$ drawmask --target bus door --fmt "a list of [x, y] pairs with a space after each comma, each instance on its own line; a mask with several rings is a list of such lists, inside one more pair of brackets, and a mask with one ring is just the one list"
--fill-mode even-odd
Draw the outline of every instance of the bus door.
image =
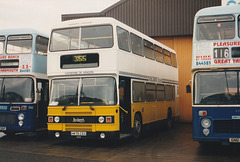
[[36, 124], [37, 128], [47, 128], [47, 124], [46, 126], [47, 120], [47, 108], [49, 100], [49, 84], [48, 80], [43, 80], [37, 79], [37, 105], [36, 116], [37, 120]]
[[119, 93], [120, 111], [120, 132], [123, 133], [129, 133], [131, 129], [131, 90], [130, 92], [131, 79], [127, 77], [120, 77], [119, 84]]

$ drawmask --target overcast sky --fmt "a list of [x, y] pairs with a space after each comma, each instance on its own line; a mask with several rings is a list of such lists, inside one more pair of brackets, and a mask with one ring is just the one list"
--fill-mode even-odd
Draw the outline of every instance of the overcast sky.
[[84, 13], [99, 12], [119, 1], [120, 0], [0, 0], [0, 29], [28, 28], [32, 28], [49, 35], [52, 27], [60, 22], [61, 22], [61, 14], [80, 13]]

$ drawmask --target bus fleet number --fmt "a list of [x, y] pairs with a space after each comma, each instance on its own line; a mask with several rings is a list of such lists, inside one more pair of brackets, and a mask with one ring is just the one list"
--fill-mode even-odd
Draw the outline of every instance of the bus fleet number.
[[229, 49], [227, 48], [214, 48], [214, 52], [213, 50], [214, 54], [214, 58], [229, 58]]

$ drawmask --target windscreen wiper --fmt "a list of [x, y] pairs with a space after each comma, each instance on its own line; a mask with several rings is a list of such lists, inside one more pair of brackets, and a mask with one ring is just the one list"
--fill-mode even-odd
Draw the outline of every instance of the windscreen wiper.
[[92, 111], [96, 110], [91, 106], [89, 104], [89, 106]]
[[65, 105], [62, 110], [65, 111], [67, 106], [68, 105]]

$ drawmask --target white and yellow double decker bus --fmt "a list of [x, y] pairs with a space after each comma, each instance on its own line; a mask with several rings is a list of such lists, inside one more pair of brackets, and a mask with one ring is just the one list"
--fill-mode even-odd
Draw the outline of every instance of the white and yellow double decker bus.
[[51, 90], [50, 101], [48, 109], [48, 128], [50, 135], [57, 137], [92, 138], [99, 139], [118, 139], [123, 136], [130, 134], [137, 139], [141, 137], [144, 126], [162, 121], [166, 121], [170, 127], [173, 120], [178, 119], [178, 71], [175, 51], [126, 25], [112, 18], [87, 18], [63, 22], [52, 30], [50, 41], [48, 57], [47, 73], [51, 83]]

